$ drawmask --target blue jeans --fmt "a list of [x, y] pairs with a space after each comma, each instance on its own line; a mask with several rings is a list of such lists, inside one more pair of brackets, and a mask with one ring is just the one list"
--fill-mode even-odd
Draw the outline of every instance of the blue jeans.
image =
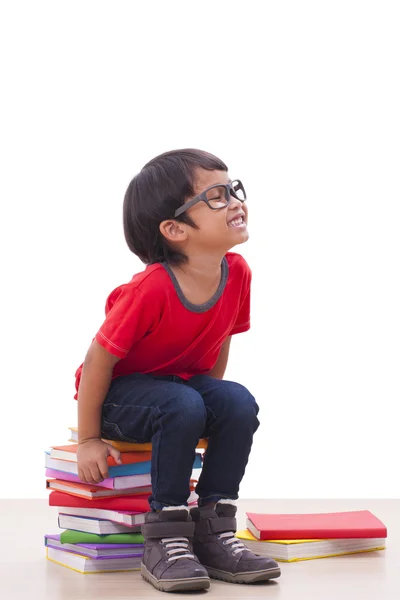
[[208, 447], [205, 454], [203, 468], [196, 489], [199, 499], [199, 506], [222, 499], [237, 499], [240, 483], [243, 477], [252, 445], [253, 435], [259, 425], [257, 416], [259, 408], [254, 398], [246, 388], [239, 384], [202, 375], [185, 381], [176, 376], [157, 377], [140, 374], [125, 375], [113, 380], [103, 405], [102, 414], [102, 438], [141, 443], [152, 442], [152, 464], [151, 469], [152, 493], [148, 501], [153, 511], [169, 506], [186, 505], [190, 492], [189, 484], [197, 445], [199, 438], [209, 438]]

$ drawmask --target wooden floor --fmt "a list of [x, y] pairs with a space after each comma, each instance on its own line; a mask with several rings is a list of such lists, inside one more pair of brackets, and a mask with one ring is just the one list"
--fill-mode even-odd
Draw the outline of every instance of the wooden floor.
[[[262, 512], [317, 512], [368, 509], [375, 513], [388, 527], [388, 548], [382, 552], [300, 562], [291, 564], [281, 563], [282, 576], [273, 583], [249, 586], [212, 581], [210, 591], [190, 594], [178, 594], [179, 598], [201, 596], [205, 598], [260, 598], [278, 600], [400, 600], [400, 500], [252, 500], [239, 501], [239, 527], [244, 528], [245, 511]], [[58, 533], [57, 509], [48, 506], [45, 500], [0, 500], [1, 520], [0, 565], [0, 598], [7, 600], [130, 600], [137, 598], [163, 598], [175, 596], [162, 594], [143, 581], [139, 573], [115, 573], [91, 575], [82, 575], [46, 560], [43, 539], [44, 533]]]

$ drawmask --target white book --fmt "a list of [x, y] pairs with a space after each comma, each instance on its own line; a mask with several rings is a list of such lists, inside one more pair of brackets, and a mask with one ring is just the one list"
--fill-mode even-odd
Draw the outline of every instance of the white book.
[[[59, 514], [81, 517], [94, 520], [95, 519], [109, 521], [126, 526], [131, 528], [136, 525], [140, 525], [144, 523], [146, 513], [139, 513], [133, 514], [106, 509], [79, 507], [59, 507]], [[188, 502], [189, 506], [195, 504], [198, 497], [195, 492], [191, 492]], [[60, 525], [60, 527], [68, 529], [76, 529], [76, 527], [65, 527]]]
[[141, 561], [141, 557], [129, 557], [117, 558], [109, 557], [103, 559], [97, 558], [91, 558], [87, 557], [67, 551], [46, 547], [46, 556], [48, 560], [83, 574], [104, 572], [140, 570]]
[[330, 557], [342, 555], [381, 550], [385, 549], [386, 538], [356, 538], [334, 539], [284, 540], [257, 540], [249, 530], [243, 530], [236, 533], [236, 537], [244, 542], [247, 547], [255, 553], [262, 556], [268, 556], [279, 561], [292, 562], [296, 561]]
[[54, 469], [78, 475], [78, 470], [77, 463], [75, 462], [51, 458], [49, 454], [45, 453], [45, 467], [49, 469]]
[[[45, 453], [45, 467], [49, 469], [53, 469], [76, 475], [78, 475], [78, 469], [77, 462], [70, 460], [64, 460], [50, 456], [46, 451]], [[114, 467], [110, 467], [108, 468], [116, 470], [120, 467], [128, 467], [131, 465], [118, 465]], [[135, 477], [138, 475], [136, 472], [129, 476]], [[142, 463], [132, 463], [132, 467], [139, 464], [144, 464]], [[130, 487], [136, 487], [133, 483]], [[149, 473], [143, 473], [144, 476]], [[124, 475], [125, 479], [128, 475]], [[149, 461], [143, 461], [146, 463]]]
[[[136, 532], [140, 533], [141, 525], [144, 521], [144, 516], [140, 515], [136, 515], [141, 517], [140, 522], [135, 525], [129, 526], [108, 520], [82, 516], [59, 513], [58, 518], [58, 524], [60, 529], [67, 529], [79, 531], [87, 533], [102, 534], [134, 533]], [[63, 510], [76, 510], [66, 508]]]

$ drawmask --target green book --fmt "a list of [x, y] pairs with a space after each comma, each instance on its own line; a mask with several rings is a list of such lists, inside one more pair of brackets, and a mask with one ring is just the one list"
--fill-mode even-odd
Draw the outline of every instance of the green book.
[[141, 533], [102, 534], [96, 534], [71, 530], [65, 530], [60, 535], [60, 539], [61, 543], [78, 544], [76, 543], [99, 544], [144, 544], [144, 539]]

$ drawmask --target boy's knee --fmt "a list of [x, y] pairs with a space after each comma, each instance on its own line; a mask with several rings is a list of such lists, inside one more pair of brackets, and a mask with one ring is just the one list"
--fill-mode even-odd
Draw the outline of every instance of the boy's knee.
[[199, 393], [189, 387], [181, 386], [179, 390], [170, 405], [170, 416], [174, 421], [177, 428], [194, 428], [204, 430], [206, 422], [206, 411], [203, 399]]
[[227, 413], [234, 419], [253, 419], [258, 416], [259, 407], [254, 397], [247, 388], [240, 384], [235, 382], [227, 382], [228, 386], [227, 403]]

